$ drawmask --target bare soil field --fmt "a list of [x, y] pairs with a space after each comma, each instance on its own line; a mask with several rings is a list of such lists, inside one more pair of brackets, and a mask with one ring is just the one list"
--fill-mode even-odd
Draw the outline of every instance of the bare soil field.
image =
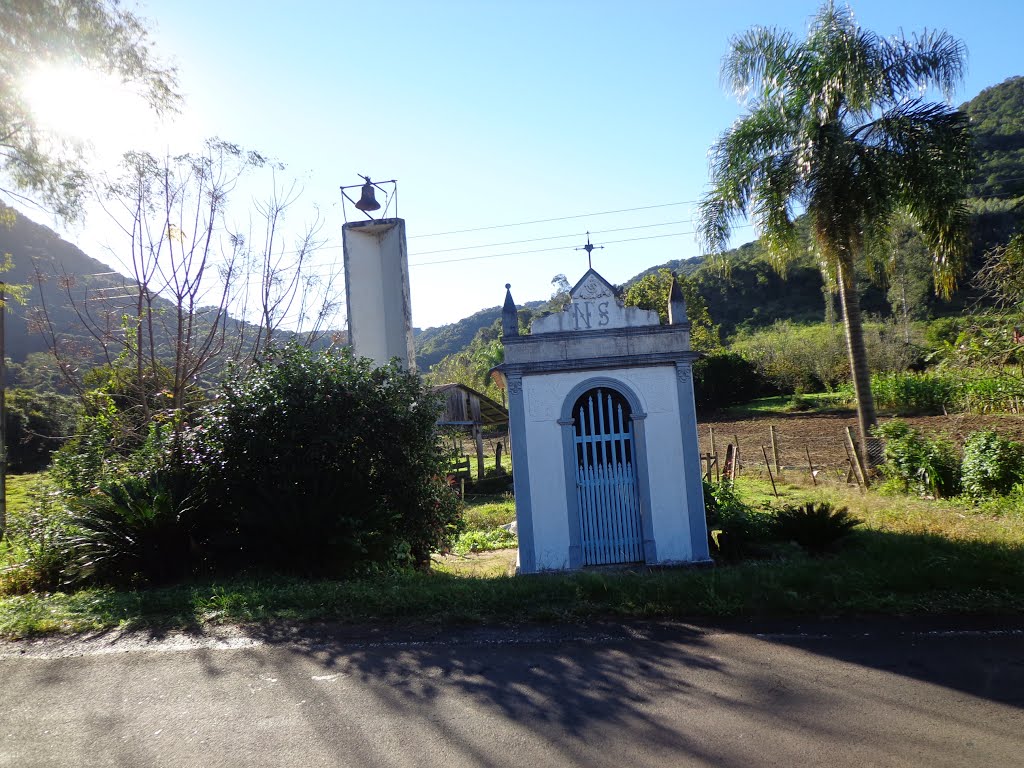
[[[856, 415], [852, 412], [841, 414], [783, 414], [752, 418], [733, 418], [720, 414], [705, 414], [697, 416], [701, 454], [711, 452], [711, 433], [713, 429], [716, 452], [724, 463], [726, 445], [738, 442], [740, 450], [741, 468], [758, 471], [764, 468], [763, 445], [771, 458], [770, 426], [775, 426], [780, 465], [802, 472], [808, 472], [808, 450], [815, 466], [835, 470], [847, 467], [847, 456], [843, 435], [847, 426], [851, 427], [856, 438]], [[952, 415], [899, 417], [929, 435], [942, 435], [960, 445], [973, 432], [989, 428], [1010, 439], [1024, 441], [1024, 416], [1010, 414], [986, 415]], [[883, 423], [894, 417], [879, 417]]]

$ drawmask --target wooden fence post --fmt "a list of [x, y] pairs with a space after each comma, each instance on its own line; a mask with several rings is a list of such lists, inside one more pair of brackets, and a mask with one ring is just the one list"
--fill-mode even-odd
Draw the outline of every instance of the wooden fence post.
[[728, 444], [726, 450], [726, 454], [725, 463], [723, 471], [723, 475], [724, 479], [730, 482], [735, 482], [735, 461], [736, 455], [735, 448], [732, 444]]
[[[721, 481], [720, 472], [717, 460], [717, 452], [714, 428], [709, 426], [710, 448], [710, 452], [715, 458], [715, 471], [716, 483]], [[710, 480], [710, 465], [709, 467], [709, 482]]]
[[762, 450], [766, 464], [766, 468], [768, 472], [771, 483], [773, 488], [773, 492], [776, 498], [778, 498], [778, 493], [770, 464], [765, 446], [762, 446]]
[[777, 439], [774, 425], [769, 425], [772, 451], [774, 461], [775, 473], [781, 476]]
[[859, 484], [864, 488], [868, 487], [868, 479], [863, 466], [861, 462], [860, 455], [853, 437], [851, 427], [847, 426], [844, 433], [845, 434], [847, 450], [852, 454], [852, 460]]
[[816, 486], [816, 479], [814, 469], [809, 450], [809, 446], [805, 445], [805, 450], [813, 486], [817, 487]]

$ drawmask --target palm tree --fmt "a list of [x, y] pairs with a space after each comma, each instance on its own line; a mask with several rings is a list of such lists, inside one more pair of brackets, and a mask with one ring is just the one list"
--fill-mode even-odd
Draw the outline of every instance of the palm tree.
[[876, 421], [853, 266], [887, 263], [895, 225], [903, 215], [912, 219], [930, 251], [937, 292], [947, 297], [953, 289], [967, 249], [967, 214], [961, 197], [971, 169], [971, 149], [966, 116], [948, 106], [922, 100], [928, 88], [939, 89], [948, 100], [964, 74], [966, 51], [962, 42], [943, 31], [885, 38], [860, 28], [848, 8], [838, 9], [829, 1], [811, 21], [807, 37], [798, 41], [788, 31], [756, 27], [732, 39], [722, 67], [723, 83], [741, 98], [748, 110], [714, 145], [711, 152], [711, 189], [699, 206], [698, 233], [707, 253], [721, 254], [728, 242], [733, 220], [749, 216], [774, 264], [781, 272], [803, 247], [795, 225], [797, 214], [807, 216], [813, 250], [827, 279], [839, 291], [857, 407], [862, 457], [868, 462], [868, 437]]

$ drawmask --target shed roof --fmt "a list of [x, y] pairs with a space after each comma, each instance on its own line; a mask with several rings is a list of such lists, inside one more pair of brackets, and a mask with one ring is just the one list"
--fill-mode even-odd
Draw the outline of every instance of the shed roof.
[[492, 399], [472, 388], [460, 383], [451, 383], [432, 387], [432, 391], [445, 396], [445, 410], [438, 422], [442, 425], [464, 425], [479, 424], [483, 426], [495, 426], [509, 423], [508, 409]]

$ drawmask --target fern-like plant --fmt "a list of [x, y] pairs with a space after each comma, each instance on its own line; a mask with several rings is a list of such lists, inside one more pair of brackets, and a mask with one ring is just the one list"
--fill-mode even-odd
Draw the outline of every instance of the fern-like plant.
[[131, 477], [109, 485], [82, 500], [71, 516], [71, 525], [76, 532], [70, 541], [74, 572], [79, 580], [92, 579], [109, 583], [124, 583], [136, 580], [158, 583], [174, 580], [187, 574], [190, 563], [190, 516], [192, 500], [185, 489], [185, 480], [163, 472], [157, 472], [145, 477]]
[[794, 542], [810, 553], [819, 555], [835, 550], [839, 545], [861, 521], [852, 516], [846, 507], [836, 509], [829, 502], [823, 502], [784, 507], [776, 513], [774, 521], [774, 532], [781, 539]]

